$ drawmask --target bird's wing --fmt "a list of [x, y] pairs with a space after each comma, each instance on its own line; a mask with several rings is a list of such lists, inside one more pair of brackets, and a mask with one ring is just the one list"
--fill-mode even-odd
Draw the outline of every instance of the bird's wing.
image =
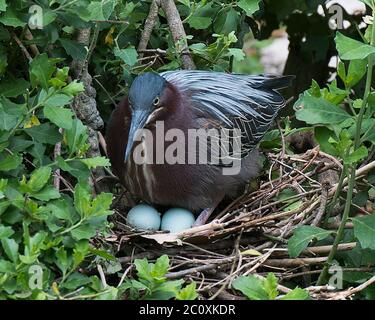
[[181, 71], [169, 71], [161, 74], [165, 79], [180, 89], [180, 91], [188, 93], [192, 100], [192, 104], [198, 115], [215, 121], [221, 123], [221, 126], [228, 129], [239, 129], [241, 134], [241, 157], [246, 156], [259, 142], [270, 127], [279, 110], [287, 103], [278, 90], [290, 86], [293, 76], [272, 76], [264, 75], [256, 76], [240, 74], [231, 74], [216, 72], [179, 70]]

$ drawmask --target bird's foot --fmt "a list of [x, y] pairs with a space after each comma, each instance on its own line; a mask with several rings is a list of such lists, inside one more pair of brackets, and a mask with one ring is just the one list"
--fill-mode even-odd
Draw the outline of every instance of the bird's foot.
[[213, 208], [208, 208], [203, 210], [199, 215], [195, 222], [194, 221], [193, 227], [200, 226], [206, 224], [209, 218], [215, 209], [215, 207], [211, 207]]
[[200, 226], [201, 226], [207, 223], [208, 220], [211, 215], [217, 207], [224, 197], [224, 193], [222, 193], [220, 192], [214, 201], [212, 207], [204, 209], [199, 215], [195, 222], [194, 221], [193, 227]]

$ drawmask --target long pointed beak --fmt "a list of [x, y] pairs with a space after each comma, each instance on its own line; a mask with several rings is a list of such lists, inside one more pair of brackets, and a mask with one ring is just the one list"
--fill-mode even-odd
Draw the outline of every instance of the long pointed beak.
[[146, 123], [148, 115], [146, 111], [140, 110], [142, 111], [135, 111], [132, 115], [132, 119], [128, 137], [127, 148], [126, 146], [125, 157], [124, 162], [126, 163], [129, 158], [130, 155], [134, 144], [135, 139], [137, 138], [138, 130], [143, 129]]

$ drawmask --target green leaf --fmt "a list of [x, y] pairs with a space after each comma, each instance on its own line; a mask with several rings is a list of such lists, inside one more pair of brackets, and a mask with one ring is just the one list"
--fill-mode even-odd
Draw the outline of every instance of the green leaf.
[[191, 28], [193, 28], [197, 30], [206, 29], [210, 26], [212, 22], [212, 18], [208, 17], [195, 16], [191, 16], [187, 21], [187, 22]]
[[146, 297], [146, 298], [156, 300], [168, 300], [172, 298], [176, 297], [181, 288], [183, 281], [181, 278], [180, 280], [166, 281], [160, 284], [152, 291], [152, 295]]
[[55, 254], [55, 255], [57, 259], [55, 263], [57, 263], [56, 264], [62, 272], [65, 275], [71, 263], [69, 257], [68, 259], [67, 251], [62, 247], [60, 247]]
[[357, 163], [368, 156], [368, 149], [364, 146], [362, 146], [356, 150], [348, 156], [344, 158], [344, 163], [348, 165], [352, 164]]
[[67, 279], [62, 285], [62, 287], [72, 291], [78, 288], [79, 287], [84, 286], [90, 283], [91, 281], [91, 279], [87, 276], [81, 273], [77, 272], [76, 272], [67, 278]]
[[349, 67], [348, 69], [348, 73], [345, 80], [344, 80], [348, 88], [349, 87], [350, 88], [356, 85], [363, 78], [367, 71], [367, 60], [365, 59], [363, 60], [354, 60], [350, 61]]
[[81, 225], [78, 227], [72, 230], [71, 233], [72, 237], [76, 240], [89, 239], [96, 235], [96, 228], [92, 225], [88, 223], [85, 224]]
[[152, 280], [152, 278], [150, 274], [151, 270], [151, 266], [146, 258], [142, 259], [135, 259], [134, 264], [137, 271], [137, 276], [142, 279], [148, 280]]
[[8, 257], [11, 261], [16, 262], [18, 261], [18, 249], [19, 247], [17, 243], [14, 239], [10, 238], [4, 238], [0, 240], [4, 251]]
[[11, 155], [9, 154], [4, 157], [0, 155], [0, 171], [7, 171], [15, 169], [21, 165], [22, 161], [22, 156], [21, 158], [17, 153]]
[[10, 227], [6, 227], [2, 225], [0, 225], [0, 239], [7, 238], [8, 238], [14, 234], [14, 232], [12, 228]]
[[233, 281], [232, 285], [234, 289], [241, 291], [248, 299], [255, 300], [269, 300], [269, 296], [265, 289], [263, 287], [263, 281], [258, 278], [254, 276], [241, 276], [239, 277]]
[[236, 61], [240, 61], [244, 60], [245, 56], [246, 56], [243, 50], [238, 48], [230, 48], [229, 47], [227, 56], [232, 57], [233, 55], [233, 59]]
[[59, 191], [52, 186], [46, 186], [46, 187], [39, 191], [40, 192], [35, 192], [31, 194], [31, 197], [43, 201], [47, 201], [60, 198], [61, 195]]
[[[338, 64], [337, 71], [338, 75], [345, 84], [346, 82], [346, 71], [345, 64], [344, 62], [340, 60]], [[312, 81], [316, 83], [316, 85], [318, 85], [315, 81], [315, 80]], [[319, 87], [319, 91], [320, 93], [320, 89]], [[354, 59], [353, 61], [355, 61]]]
[[259, 8], [259, 2], [260, 4], [261, 0], [241, 0], [237, 2], [238, 7], [239, 7], [245, 11], [247, 16], [251, 16], [257, 11], [261, 8]]
[[272, 273], [268, 273], [267, 277], [266, 278], [263, 283], [263, 287], [264, 289], [267, 293], [270, 300], [274, 300], [278, 295], [277, 284], [277, 280], [276, 276]]
[[236, 32], [239, 19], [239, 15], [237, 11], [230, 7], [229, 9], [228, 7], [223, 9], [219, 12], [217, 17], [214, 22], [214, 29], [215, 33], [220, 34], [227, 35], [231, 33], [232, 32]]
[[97, 249], [90, 249], [90, 251], [91, 253], [103, 258], [107, 260], [114, 261], [116, 261], [116, 257], [106, 251]]
[[1, 14], [0, 18], [0, 22], [7, 26], [15, 27], [15, 28], [19, 27], [23, 27], [27, 24], [25, 22], [21, 20], [12, 8], [10, 7], [3, 13]]
[[43, 11], [43, 28], [47, 27], [50, 24], [57, 19], [57, 14], [51, 10], [47, 10], [45, 8]]
[[14, 264], [8, 261], [0, 259], [0, 273], [9, 274], [11, 274], [15, 272], [15, 269]]
[[327, 127], [320, 126], [314, 128], [314, 136], [317, 141], [319, 144], [321, 150], [331, 155], [335, 156], [339, 155], [336, 149], [328, 140], [334, 136], [334, 132], [328, 129]]
[[337, 48], [341, 59], [346, 60], [352, 60], [365, 59], [371, 54], [375, 53], [375, 47], [371, 46], [345, 36], [338, 31], [335, 39]]
[[331, 103], [322, 98], [318, 98], [305, 94], [303, 95], [301, 95], [300, 99], [295, 103], [294, 108], [296, 111], [296, 116], [298, 120], [304, 121], [309, 124], [337, 124], [351, 118], [349, 114], [338, 106]]
[[62, 136], [61, 135], [56, 127], [49, 123], [45, 123], [38, 126], [34, 126], [30, 128], [24, 129], [25, 132], [38, 142], [43, 143], [54, 145], [62, 140]]
[[92, 209], [91, 207], [90, 217], [94, 217], [105, 216], [110, 214], [113, 212], [109, 209], [112, 203], [113, 196], [111, 193], [107, 193], [101, 192], [92, 202]]
[[152, 276], [159, 279], [159, 278], [163, 278], [168, 271], [169, 265], [169, 258], [167, 255], [163, 255], [157, 259], [156, 262], [152, 268], [151, 273]]
[[130, 66], [132, 66], [136, 64], [138, 60], [138, 54], [135, 48], [134, 47], [130, 47], [125, 49], [121, 49], [115, 48], [114, 51], [114, 55], [119, 58], [126, 64]]
[[309, 293], [308, 291], [300, 288], [295, 288], [295, 289], [291, 291], [279, 299], [282, 300], [306, 300], [310, 298]]
[[72, 98], [69, 96], [65, 94], [55, 94], [43, 101], [43, 106], [48, 107], [62, 107], [68, 104], [72, 101]]
[[72, 153], [76, 152], [82, 148], [86, 142], [88, 137], [86, 125], [85, 127], [79, 119], [74, 119], [73, 122], [71, 129], [66, 130], [65, 133], [66, 140], [70, 151]]
[[5, 82], [5, 81], [0, 84], [0, 95], [2, 95], [6, 97], [16, 97], [22, 94], [24, 94], [29, 87], [30, 86], [29, 82], [28, 82], [22, 78], [18, 78], [20, 79], [14, 79], [12, 80], [10, 79]]
[[87, 8], [88, 12], [90, 12], [89, 20], [108, 20], [112, 13], [114, 9], [116, 4], [116, 0], [102, 0], [100, 1], [91, 1]]
[[7, 52], [0, 47], [0, 75], [2, 75], [6, 72], [8, 64], [8, 57]]
[[80, 159], [80, 161], [86, 165], [90, 169], [95, 168], [99, 166], [110, 166], [110, 163], [108, 159], [107, 158], [98, 156], [99, 157], [88, 158], [84, 159]]
[[51, 167], [44, 166], [34, 170], [27, 184], [31, 191], [34, 192], [40, 191], [46, 184], [48, 181], [50, 177], [52, 172]]
[[288, 242], [288, 247], [289, 255], [293, 258], [298, 257], [301, 252], [306, 249], [311, 241], [315, 239], [322, 240], [328, 237], [333, 231], [326, 230], [313, 226], [303, 226], [295, 229], [293, 235]]
[[7, 6], [6, 1], [7, 0], [0, 0], [0, 11], [4, 11], [2, 12], [6, 11]]
[[[368, 128], [365, 132], [362, 138], [363, 141], [368, 141], [375, 145], [375, 122], [371, 123]], [[373, 119], [369, 119], [372, 121], [373, 121]]]
[[26, 113], [26, 109], [25, 105], [21, 104], [23, 105], [16, 104], [12, 102], [8, 99], [4, 97], [0, 97], [0, 130], [4, 130], [8, 131], [14, 128], [18, 122], [21, 116]]
[[80, 215], [82, 218], [88, 216], [90, 212], [91, 207], [90, 206], [90, 197], [91, 199], [90, 193], [88, 189], [88, 186], [81, 184], [83, 183], [78, 183], [75, 188], [74, 193], [74, 205], [77, 211]]
[[74, 81], [70, 83], [62, 89], [62, 92], [67, 95], [73, 97], [77, 95], [79, 93], [84, 91], [85, 89], [83, 83], [79, 82], [76, 81], [78, 80], [74, 80]]
[[179, 291], [175, 298], [178, 300], [194, 300], [198, 298], [198, 294], [196, 291], [196, 284], [197, 283], [193, 282], [191, 283]]
[[84, 44], [69, 39], [61, 38], [60, 37], [59, 41], [69, 56], [70, 56], [75, 60], [84, 60], [86, 57], [86, 50]]
[[352, 219], [354, 227], [354, 233], [355, 237], [359, 240], [360, 243], [362, 248], [365, 249], [375, 250], [375, 215], [369, 215], [362, 217], [358, 218], [354, 218]]
[[73, 112], [69, 109], [60, 107], [49, 106], [45, 106], [43, 110], [44, 112], [44, 116], [59, 127], [61, 128], [68, 129], [68, 130], [72, 128], [73, 122], [72, 117], [74, 116]]
[[32, 86], [35, 87], [39, 85], [47, 91], [49, 87], [49, 81], [56, 68], [55, 67], [55, 63], [50, 59], [48, 57], [46, 53], [44, 53], [39, 55], [30, 62], [30, 78]]
[[46, 207], [48, 211], [49, 211], [51, 215], [59, 219], [66, 220], [72, 223], [74, 215], [73, 209], [64, 199], [60, 199], [60, 200], [49, 202]]

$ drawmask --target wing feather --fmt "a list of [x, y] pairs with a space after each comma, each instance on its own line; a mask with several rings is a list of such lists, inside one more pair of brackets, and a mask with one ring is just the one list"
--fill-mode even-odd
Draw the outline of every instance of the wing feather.
[[277, 90], [290, 86], [293, 76], [278, 76], [262, 75], [258, 76], [239, 74], [231, 74], [207, 71], [189, 70], [180, 70], [160, 73], [165, 79], [177, 87], [182, 92], [186, 93], [190, 96], [197, 115], [203, 118], [212, 119], [221, 126], [230, 129], [241, 129], [242, 147], [241, 156], [246, 156], [259, 142], [270, 127], [279, 110], [285, 106], [286, 102], [282, 95]]

